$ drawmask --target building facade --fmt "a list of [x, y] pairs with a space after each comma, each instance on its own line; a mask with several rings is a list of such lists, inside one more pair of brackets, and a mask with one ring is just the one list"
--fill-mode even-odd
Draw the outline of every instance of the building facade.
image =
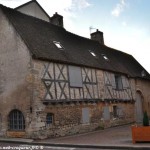
[[87, 39], [71, 33], [65, 30], [62, 23], [56, 25], [21, 13], [15, 10], [0, 5], [0, 80], [0, 136], [11, 137], [19, 137], [41, 139], [51, 137], [55, 137], [76, 134], [105, 128], [113, 126], [136, 122], [141, 123], [143, 111], [147, 111], [150, 117], [150, 96], [149, 91], [150, 87], [150, 76], [146, 70], [130, 55], [111, 48], [104, 45], [103, 34], [98, 30], [91, 35], [91, 39]]

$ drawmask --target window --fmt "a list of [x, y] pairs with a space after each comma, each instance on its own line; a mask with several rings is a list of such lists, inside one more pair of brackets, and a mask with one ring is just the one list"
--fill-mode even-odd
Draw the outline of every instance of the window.
[[108, 57], [104, 54], [102, 54], [103, 58], [107, 61], [109, 61]]
[[141, 76], [144, 77], [146, 76], [146, 73], [144, 69], [141, 73]]
[[61, 42], [54, 41], [53, 42], [58, 49], [63, 50], [65, 48], [59, 43]]
[[21, 111], [17, 110], [12, 110], [9, 115], [8, 120], [9, 118], [8, 122], [9, 124], [9, 129], [12, 130], [24, 130], [25, 128], [25, 120], [23, 115]]
[[47, 125], [53, 124], [53, 116], [55, 116], [51, 113], [48, 113], [46, 117], [46, 121]]
[[122, 90], [123, 88], [121, 75], [115, 75], [115, 79], [116, 89], [118, 90]]
[[83, 86], [82, 81], [81, 68], [80, 67], [70, 66], [69, 67], [69, 76], [70, 86], [73, 87], [82, 87]]
[[89, 52], [90, 52], [92, 56], [96, 57], [96, 55], [93, 51], [89, 50]]

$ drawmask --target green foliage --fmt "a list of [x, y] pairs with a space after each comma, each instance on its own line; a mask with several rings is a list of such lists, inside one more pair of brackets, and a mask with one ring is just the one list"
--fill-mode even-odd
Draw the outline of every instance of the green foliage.
[[146, 110], [144, 113], [143, 122], [143, 126], [149, 126], [149, 120]]

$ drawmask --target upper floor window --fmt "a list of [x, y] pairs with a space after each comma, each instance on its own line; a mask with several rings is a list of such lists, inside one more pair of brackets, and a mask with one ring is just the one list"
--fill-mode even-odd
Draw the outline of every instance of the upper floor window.
[[82, 87], [83, 86], [82, 83], [83, 85], [82, 81], [81, 68], [79, 67], [73, 66], [69, 66], [69, 76], [70, 86], [73, 87]]
[[118, 90], [122, 90], [123, 88], [122, 79], [121, 75], [115, 75], [115, 79], [116, 89]]
[[59, 43], [61, 42], [54, 41], [53, 42], [58, 49], [63, 50], [65, 48]]

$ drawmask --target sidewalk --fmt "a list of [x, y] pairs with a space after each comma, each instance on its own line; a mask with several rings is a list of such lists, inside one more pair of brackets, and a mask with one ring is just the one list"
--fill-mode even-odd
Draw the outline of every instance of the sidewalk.
[[41, 140], [36, 140], [34, 141], [30, 139], [4, 139], [0, 138], [0, 143], [1, 141], [18, 143], [27, 144], [37, 145], [56, 146], [68, 147], [93, 148], [98, 148], [121, 149], [142, 149], [147, 150], [145, 149], [150, 149], [150, 143], [140, 143], [132, 144], [131, 130], [130, 125], [124, 125], [126, 126], [115, 127], [103, 130], [96, 131], [88, 133], [70, 136], [57, 138]]

